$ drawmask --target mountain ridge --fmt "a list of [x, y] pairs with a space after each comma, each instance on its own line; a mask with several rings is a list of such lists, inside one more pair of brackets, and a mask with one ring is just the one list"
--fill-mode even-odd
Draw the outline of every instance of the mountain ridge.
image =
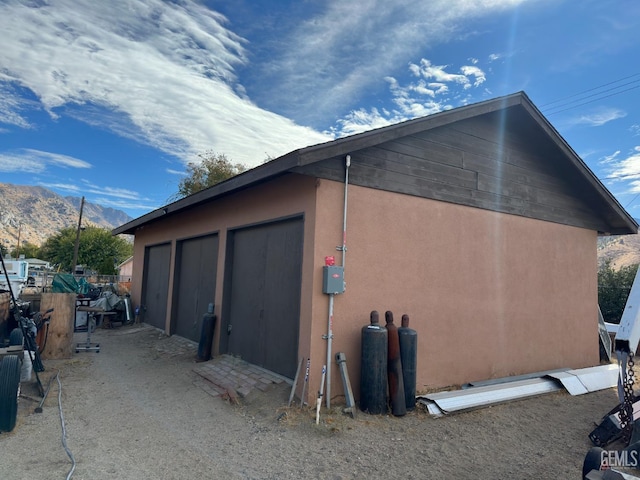
[[[18, 242], [18, 236], [21, 245], [26, 242], [40, 246], [49, 237], [58, 233], [62, 228], [77, 227], [81, 198], [77, 197], [64, 197], [44, 187], [0, 183], [0, 242], [9, 250], [14, 249]], [[94, 226], [112, 229], [133, 219], [123, 211], [85, 201], [82, 222], [84, 226]]]

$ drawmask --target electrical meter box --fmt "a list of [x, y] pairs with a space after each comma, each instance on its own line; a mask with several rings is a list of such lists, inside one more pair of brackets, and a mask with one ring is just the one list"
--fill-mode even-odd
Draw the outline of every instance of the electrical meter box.
[[328, 294], [339, 294], [344, 293], [344, 268], [341, 266], [323, 266], [323, 293]]

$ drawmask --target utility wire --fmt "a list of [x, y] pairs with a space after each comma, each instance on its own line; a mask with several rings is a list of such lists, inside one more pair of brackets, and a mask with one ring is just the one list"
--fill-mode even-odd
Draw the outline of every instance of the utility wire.
[[542, 108], [579, 96], [585, 93], [588, 93], [592, 91], [600, 89], [613, 84], [639, 76], [640, 76], [640, 72], [626, 77], [621, 78], [608, 83], [604, 84], [573, 94], [550, 102], [539, 106]]
[[[630, 88], [617, 92], [611, 93], [607, 95], [601, 96], [592, 100], [591, 100], [556, 111], [549, 113], [545, 113], [546, 116], [554, 115], [558, 113], [561, 113], [565, 111], [597, 101], [627, 92], [628, 91], [640, 88], [640, 84]], [[635, 81], [630, 83], [636, 83]], [[590, 96], [585, 98], [592, 97]]]

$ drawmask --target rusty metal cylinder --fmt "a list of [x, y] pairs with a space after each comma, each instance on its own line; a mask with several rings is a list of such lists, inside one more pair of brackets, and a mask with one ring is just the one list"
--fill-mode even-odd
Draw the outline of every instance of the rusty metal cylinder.
[[398, 328], [400, 351], [404, 386], [405, 404], [408, 411], [415, 409], [416, 401], [416, 376], [417, 354], [417, 332], [409, 327], [409, 316], [405, 314], [402, 317], [401, 327]]
[[393, 314], [390, 310], [385, 313], [386, 324], [386, 328], [388, 332], [388, 359], [387, 368], [389, 396], [391, 411], [394, 416], [403, 416], [407, 413], [405, 398], [399, 339], [398, 328], [393, 322]]
[[376, 310], [370, 313], [370, 324], [362, 327], [361, 344], [360, 406], [362, 411], [372, 414], [382, 414], [387, 412], [387, 358], [388, 338], [387, 329], [379, 324], [379, 314]]

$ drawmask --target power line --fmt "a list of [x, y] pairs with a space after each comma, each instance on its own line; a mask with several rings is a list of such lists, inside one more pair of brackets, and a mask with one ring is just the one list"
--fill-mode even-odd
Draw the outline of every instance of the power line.
[[633, 74], [626, 77], [621, 78], [608, 83], [603, 84], [568, 96], [555, 100], [545, 104], [541, 105], [540, 108], [543, 108], [549, 105], [573, 98], [592, 91], [597, 90], [616, 83], [635, 77], [640, 76], [640, 72]]
[[[568, 107], [554, 112], [549, 113], [545, 113], [546, 116], [555, 115], [553, 114], [561, 113], [565, 111], [585, 105], [607, 98], [621, 94], [634, 89], [640, 88], [640, 84], [630, 88], [617, 92], [611, 93], [607, 95], [599, 96], [598, 98], [574, 105]], [[638, 82], [630, 82], [630, 84], [636, 83]], [[591, 97], [592, 96], [585, 97], [585, 99]], [[559, 108], [562, 106], [558, 107]]]

